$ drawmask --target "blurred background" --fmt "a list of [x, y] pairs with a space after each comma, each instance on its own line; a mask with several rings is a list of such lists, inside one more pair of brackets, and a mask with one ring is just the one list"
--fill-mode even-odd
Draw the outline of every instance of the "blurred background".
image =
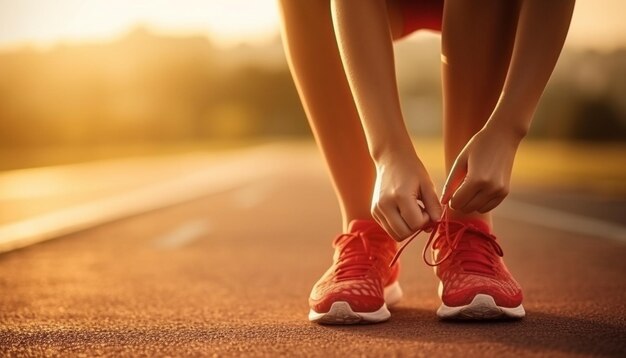
[[[19, 169], [140, 156], [159, 156], [202, 151], [216, 151], [282, 140], [312, 143], [312, 137], [286, 63], [280, 39], [278, 7], [274, 0], [148, 1], [0, 0], [0, 170], [6, 173]], [[575, 189], [625, 196], [626, 192], [626, 24], [623, 20], [626, 3], [620, 0], [579, 0], [565, 49], [539, 107], [530, 135], [518, 159], [516, 179], [532, 183], [570, 184]], [[396, 58], [403, 109], [416, 143], [435, 168], [441, 169], [441, 94], [439, 68], [439, 35], [421, 31], [396, 44]], [[1, 197], [15, 196], [16, 185], [0, 185]], [[36, 184], [19, 186], [25, 191], [34, 190]], [[56, 186], [74, 185], [69, 181]]]

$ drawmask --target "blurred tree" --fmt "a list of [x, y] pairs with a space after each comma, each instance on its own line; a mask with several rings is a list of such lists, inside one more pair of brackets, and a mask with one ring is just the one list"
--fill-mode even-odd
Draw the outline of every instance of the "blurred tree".
[[590, 141], [623, 141], [626, 136], [626, 125], [623, 120], [620, 120], [618, 112], [606, 97], [596, 99], [582, 100], [577, 105], [578, 109], [572, 119], [571, 139]]
[[[141, 143], [181, 143], [221, 139], [287, 136], [310, 136], [310, 131], [287, 66], [279, 39], [262, 45], [244, 45], [226, 49], [218, 49], [204, 36], [177, 37], [156, 35], [144, 28], [137, 28], [114, 42], [94, 44], [60, 45], [45, 51], [26, 49], [0, 52], [0, 149], [16, 152], [49, 147], [89, 148], [99, 146], [120, 146]], [[605, 53], [565, 50], [538, 109], [531, 136], [596, 141], [626, 141], [626, 49]], [[398, 43], [396, 55], [400, 91], [409, 128], [417, 135], [439, 135], [441, 130], [440, 41], [436, 36]]]

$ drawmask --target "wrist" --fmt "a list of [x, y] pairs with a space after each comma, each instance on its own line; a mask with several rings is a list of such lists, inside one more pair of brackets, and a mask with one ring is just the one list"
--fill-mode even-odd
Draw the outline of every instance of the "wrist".
[[499, 135], [508, 137], [511, 139], [519, 142], [525, 138], [529, 131], [530, 124], [530, 120], [527, 116], [523, 116], [511, 114], [507, 114], [496, 110], [484, 127], [488, 131], [494, 132]]
[[520, 96], [512, 96], [513, 91], [509, 91], [507, 96], [503, 93], [497, 104], [495, 109], [485, 126], [497, 128], [504, 134], [509, 134], [513, 137], [522, 140], [528, 134], [536, 106], [536, 102], [531, 99], [525, 99]]
[[387, 163], [391, 161], [397, 160], [399, 158], [410, 158], [412, 157], [417, 158], [412, 142], [409, 139], [405, 141], [394, 141], [390, 140], [380, 145], [373, 146], [370, 153], [373, 160], [376, 164]]

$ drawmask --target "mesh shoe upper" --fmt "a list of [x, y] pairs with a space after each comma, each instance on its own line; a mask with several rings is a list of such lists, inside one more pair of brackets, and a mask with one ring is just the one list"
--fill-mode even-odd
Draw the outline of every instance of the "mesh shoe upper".
[[[503, 252], [495, 237], [491, 233], [488, 225], [479, 220], [462, 222], [449, 220], [446, 207], [441, 221], [435, 222], [412, 235], [398, 251], [391, 263], [392, 266], [407, 245], [420, 233], [424, 230], [430, 230], [431, 234], [424, 248], [423, 255], [424, 260], [429, 266], [433, 266], [437, 275], [441, 279], [440, 295], [444, 304], [453, 307], [468, 305], [478, 293], [490, 295], [498, 306], [507, 307], [516, 307], [521, 304], [523, 297], [521, 288], [507, 269], [502, 258]], [[427, 260], [426, 255], [432, 246], [432, 261]]]
[[506, 267], [502, 259], [503, 253], [495, 238], [489, 231], [489, 227], [481, 221], [474, 222], [450, 222], [447, 227], [439, 226], [439, 239], [432, 244], [432, 253], [434, 261], [440, 263], [435, 266], [435, 271], [442, 284], [442, 291], [440, 295], [444, 304], [452, 307], [470, 304], [477, 294], [486, 294], [492, 297], [498, 306], [507, 307], [516, 307], [520, 305], [523, 299], [521, 287], [512, 276]]
[[312, 309], [317, 312], [328, 312], [333, 302], [344, 301], [348, 303], [355, 312], [372, 312], [378, 310], [384, 303], [384, 287], [396, 281], [399, 269], [398, 262], [390, 268], [388, 264], [396, 253], [397, 243], [374, 221], [356, 220], [350, 223], [349, 232], [337, 236], [333, 242], [335, 251], [332, 265], [314, 286], [309, 297], [309, 303]]

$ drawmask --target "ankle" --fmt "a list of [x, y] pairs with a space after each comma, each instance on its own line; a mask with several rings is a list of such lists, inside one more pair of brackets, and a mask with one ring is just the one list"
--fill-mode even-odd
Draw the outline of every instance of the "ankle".
[[342, 215], [342, 228], [343, 232], [349, 232], [350, 228], [350, 224], [354, 221], [365, 222], [370, 222], [374, 225], [379, 225], [374, 219], [369, 212], [365, 213], [363, 212], [356, 214], [346, 214]]
[[469, 223], [474, 222], [481, 222], [487, 225], [491, 231], [492, 227], [493, 229], [492, 218], [491, 213], [480, 214], [482, 213], [472, 213], [468, 214], [449, 208], [448, 214], [450, 220], [452, 220]]
[[343, 228], [343, 232], [347, 233], [359, 231], [372, 231], [376, 232], [377, 231], [384, 232], [384, 230], [375, 220], [370, 218], [364, 219], [351, 219], [346, 223], [345, 223]]

